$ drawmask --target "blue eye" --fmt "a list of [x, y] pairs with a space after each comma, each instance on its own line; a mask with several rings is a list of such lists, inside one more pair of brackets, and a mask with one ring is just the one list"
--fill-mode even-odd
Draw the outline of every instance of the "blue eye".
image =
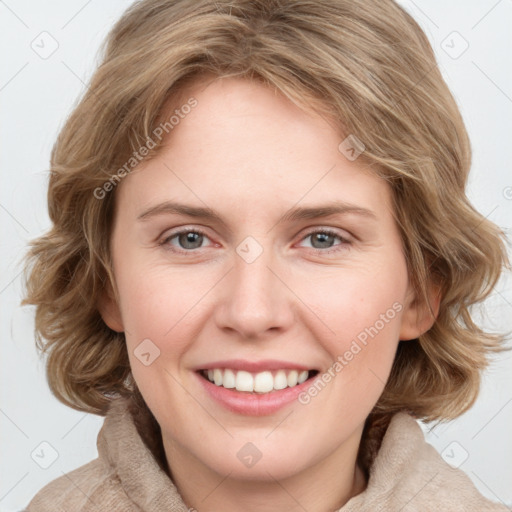
[[[203, 247], [203, 243], [205, 239], [209, 239], [205, 232], [197, 229], [182, 229], [166, 237], [160, 244], [173, 252], [182, 253], [192, 252]], [[347, 249], [351, 242], [335, 231], [328, 229], [317, 229], [312, 231], [302, 238], [301, 241], [311, 238], [313, 246], [311, 249], [319, 254], [325, 254]], [[333, 243], [337, 238], [341, 243], [333, 246]], [[178, 246], [170, 241], [177, 239]]]
[[[206, 238], [206, 234], [199, 230], [185, 229], [172, 234], [164, 239], [161, 243], [161, 245], [171, 245], [171, 250], [179, 252], [182, 251], [186, 252], [190, 252], [195, 249], [201, 248], [205, 236]], [[174, 246], [169, 242], [174, 239], [177, 238], [178, 242], [182, 246], [179, 248], [175, 250]]]
[[[350, 245], [350, 241], [346, 239], [336, 232], [329, 229], [317, 229], [307, 234], [302, 240], [305, 240], [311, 237], [312, 244], [318, 244], [318, 246], [313, 246], [312, 248], [315, 252], [322, 253], [330, 253], [339, 251], [345, 249]], [[342, 242], [333, 248], [332, 243], [335, 238]]]

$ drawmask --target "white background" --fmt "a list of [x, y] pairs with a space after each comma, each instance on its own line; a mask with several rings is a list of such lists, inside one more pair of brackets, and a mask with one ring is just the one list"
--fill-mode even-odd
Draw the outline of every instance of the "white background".
[[[49, 393], [43, 363], [36, 354], [33, 330], [33, 307], [19, 307], [21, 298], [20, 261], [29, 241], [49, 229], [46, 201], [49, 154], [59, 130], [95, 67], [97, 49], [110, 27], [131, 2], [127, 0], [111, 0], [107, 2], [76, 0], [41, 2], [22, 0], [0, 1], [0, 38], [3, 52], [0, 70], [1, 140], [0, 167], [1, 171], [0, 208], [1, 243], [0, 308], [0, 429], [1, 433], [0, 512], [20, 511], [44, 484], [88, 462], [97, 456], [96, 437], [104, 418], [78, 412], [62, 405]], [[512, 40], [508, 34], [512, 23], [512, 0], [473, 0], [464, 2], [440, 0], [401, 0], [402, 4], [424, 28], [434, 48], [443, 73], [461, 108], [473, 144], [473, 165], [468, 194], [479, 211], [497, 224], [510, 230], [512, 222], [512, 83], [511, 68]], [[493, 500], [512, 505], [512, 435], [512, 353], [502, 355], [485, 377], [480, 398], [472, 410], [457, 420], [428, 431], [430, 426], [424, 426], [429, 441], [447, 458], [461, 466], [482, 493]], [[488, 314], [481, 322], [489, 329], [512, 330], [512, 308], [511, 279], [506, 277], [488, 301]], [[42, 469], [30, 455], [45, 441], [57, 451], [58, 457], [48, 469]], [[30, 46], [44, 46], [46, 52], [54, 44], [59, 46], [53, 54], [43, 60]]]

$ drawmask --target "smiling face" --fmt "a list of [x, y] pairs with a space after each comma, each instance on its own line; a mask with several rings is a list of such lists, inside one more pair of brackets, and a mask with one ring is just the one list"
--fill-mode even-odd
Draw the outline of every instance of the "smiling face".
[[[165, 450], [173, 474], [231, 474], [231, 478], [258, 480], [281, 479], [322, 467], [339, 468], [350, 459], [354, 464], [364, 421], [377, 401], [388, 377], [399, 339], [412, 339], [425, 329], [414, 308], [400, 237], [393, 218], [391, 192], [385, 181], [363, 168], [359, 160], [350, 161], [337, 149], [344, 137], [325, 121], [302, 110], [261, 84], [231, 77], [189, 89], [185, 98], [194, 96], [198, 103], [174, 128], [160, 153], [125, 177], [116, 191], [116, 213], [111, 243], [114, 273], [121, 303], [106, 302], [100, 309], [106, 322], [113, 329], [125, 332], [132, 373], [144, 398], [162, 428]], [[332, 206], [338, 212], [316, 210]]]

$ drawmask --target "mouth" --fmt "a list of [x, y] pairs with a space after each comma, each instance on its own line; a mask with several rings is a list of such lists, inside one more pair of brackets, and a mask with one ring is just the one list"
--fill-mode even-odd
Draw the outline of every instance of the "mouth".
[[255, 373], [243, 370], [239, 370], [228, 368], [211, 368], [207, 369], [198, 370], [198, 374], [204, 379], [218, 387], [235, 391], [246, 394], [256, 394], [261, 395], [270, 394], [290, 388], [295, 388], [312, 379], [319, 373], [317, 369], [307, 370], [286, 369], [266, 370]]
[[270, 359], [256, 361], [245, 359], [231, 359], [203, 364], [194, 369], [194, 373], [203, 392], [205, 398], [225, 410], [238, 415], [251, 416], [268, 416], [296, 403], [299, 395], [312, 385], [314, 380], [319, 378], [320, 372], [318, 368], [310, 368], [306, 365], [284, 360]]

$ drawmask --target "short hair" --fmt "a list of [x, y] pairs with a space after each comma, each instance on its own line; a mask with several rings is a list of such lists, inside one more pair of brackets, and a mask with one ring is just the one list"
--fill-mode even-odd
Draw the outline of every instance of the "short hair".
[[105, 415], [111, 400], [120, 395], [129, 396], [135, 391], [124, 334], [113, 331], [104, 323], [97, 306], [105, 289], [116, 291], [109, 245], [115, 201], [115, 186], [128, 171], [126, 163], [150, 146], [145, 159], [150, 159], [161, 149], [160, 141], [152, 147], [164, 107], [192, 84], [207, 76], [248, 78], [275, 89], [300, 108], [312, 110], [335, 123], [344, 137], [354, 136], [365, 144], [359, 160], [388, 182], [392, 193], [394, 214], [401, 237], [409, 278], [419, 301], [429, 308], [427, 289], [433, 282], [441, 292], [440, 311], [432, 327], [417, 339], [399, 342], [389, 380], [371, 414], [389, 415], [404, 410], [423, 420], [451, 420], [469, 409], [478, 395], [481, 371], [488, 366], [491, 354], [504, 350], [503, 335], [485, 332], [474, 323], [469, 312], [489, 295], [508, 261], [503, 231], [475, 210], [464, 193], [471, 162], [471, 146], [459, 109], [440, 72], [430, 42], [414, 19], [392, 0], [142, 0], [131, 5], [109, 33], [102, 49], [101, 62], [84, 94], [63, 127], [52, 150], [48, 196], [51, 230], [31, 242], [25, 264], [26, 304], [36, 305], [35, 327], [38, 350], [47, 355], [46, 371], [51, 392], [63, 403], [78, 410]]

